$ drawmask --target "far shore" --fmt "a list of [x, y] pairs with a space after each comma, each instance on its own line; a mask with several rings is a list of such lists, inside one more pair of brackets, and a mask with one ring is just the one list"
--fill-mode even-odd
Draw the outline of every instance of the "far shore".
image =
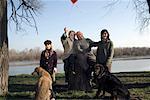
[[[35, 65], [39, 65], [39, 61], [12, 61], [14, 62], [9, 62], [9, 66], [13, 67], [14, 66], [23, 66], [32, 65], [30, 66]], [[63, 61], [62, 60], [58, 60], [57, 64], [63, 64]]]
[[[21, 66], [34, 65], [39, 65], [39, 61], [12, 61], [14, 62], [9, 62], [9, 66], [13, 67], [14, 66]], [[140, 60], [145, 59], [150, 59], [150, 56], [137, 56], [135, 57], [123, 57], [113, 58], [113, 61], [126, 60], [139, 60], [142, 59]], [[57, 64], [63, 64], [63, 61], [60, 59], [59, 59]]]
[[146, 59], [150, 59], [150, 56], [137, 56], [131, 57], [128, 56], [124, 57], [117, 57], [112, 60], [135, 60]]

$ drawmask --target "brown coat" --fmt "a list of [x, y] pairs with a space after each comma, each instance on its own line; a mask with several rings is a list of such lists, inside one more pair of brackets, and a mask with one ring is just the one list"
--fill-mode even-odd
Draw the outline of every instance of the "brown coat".
[[62, 58], [63, 60], [67, 58], [72, 54], [72, 50], [73, 44], [74, 40], [73, 42], [69, 37], [68, 38], [65, 32], [61, 37], [61, 41], [64, 49], [64, 54]]

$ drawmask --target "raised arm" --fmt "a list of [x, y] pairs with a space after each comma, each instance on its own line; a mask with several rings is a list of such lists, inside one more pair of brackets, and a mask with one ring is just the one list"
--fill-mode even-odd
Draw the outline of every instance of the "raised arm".
[[91, 42], [89, 46], [89, 48], [96, 47], [98, 46], [99, 42]]
[[61, 39], [62, 44], [64, 44], [65, 43], [67, 38], [67, 34], [69, 30], [67, 30], [66, 26], [64, 29], [64, 33], [62, 34]]

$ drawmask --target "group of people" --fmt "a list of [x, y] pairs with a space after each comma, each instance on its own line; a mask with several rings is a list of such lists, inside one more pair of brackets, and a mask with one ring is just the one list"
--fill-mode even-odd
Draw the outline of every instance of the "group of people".
[[[64, 49], [64, 53], [62, 58], [64, 63], [65, 78], [65, 82], [69, 83], [68, 84], [68, 89], [71, 90], [76, 90], [91, 91], [91, 89], [92, 89], [90, 84], [91, 74], [93, 70], [94, 65], [97, 64], [101, 64], [106, 67], [108, 67], [108, 68], [111, 73], [111, 68], [112, 60], [114, 52], [113, 43], [110, 39], [109, 36], [109, 32], [105, 29], [102, 30], [100, 34], [101, 36], [101, 40], [97, 42], [92, 41], [91, 39], [87, 38], [84, 37], [82, 32], [78, 31], [79, 32], [72, 31], [74, 30], [69, 30], [66, 28], [64, 28], [64, 32], [61, 37], [61, 41]], [[44, 42], [45, 48], [46, 49], [42, 51], [40, 61], [40, 66], [44, 68], [45, 70], [49, 72], [49, 73], [52, 77], [54, 84], [55, 82], [55, 74], [57, 71], [57, 54], [52, 48], [52, 43], [49, 39]], [[93, 47], [97, 47], [96, 56], [91, 49]]]
[[[101, 64], [106, 67], [108, 67], [108, 70], [111, 72], [112, 59], [114, 54], [114, 50], [113, 43], [110, 39], [109, 36], [109, 32], [105, 29], [102, 30], [100, 36], [101, 34], [101, 40], [97, 42], [92, 41], [91, 39], [87, 38], [84, 37], [82, 32], [78, 31], [79, 32], [72, 31], [74, 30], [69, 31], [65, 28], [64, 27], [64, 32], [62, 36], [61, 37], [61, 41], [64, 48], [64, 54], [63, 58], [64, 64], [65, 77], [65, 81], [68, 82], [68, 88], [71, 90], [77, 90], [90, 91], [91, 89], [90, 81], [91, 77], [91, 74], [93, 70], [94, 65], [97, 64]], [[96, 55], [94, 55], [93, 51], [90, 49], [93, 47], [97, 47]]]

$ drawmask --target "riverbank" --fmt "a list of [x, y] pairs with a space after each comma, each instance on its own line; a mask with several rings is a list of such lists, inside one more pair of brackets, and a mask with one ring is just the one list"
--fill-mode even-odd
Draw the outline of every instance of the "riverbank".
[[[146, 71], [148, 72], [130, 72], [112, 73], [117, 76], [128, 89], [130, 91], [131, 97], [136, 98], [136, 100], [150, 100], [150, 71]], [[7, 97], [3, 98], [1, 97], [0, 99], [2, 98], [2, 100], [33, 100], [35, 92], [34, 93], [34, 88], [35, 84], [37, 81], [38, 77], [33, 76], [26, 74], [22, 75], [10, 76], [9, 79], [9, 93]], [[98, 89], [93, 89], [93, 91], [89, 93], [86, 93], [82, 91], [68, 91], [67, 85], [64, 81], [64, 75], [63, 73], [59, 73], [57, 74], [56, 75], [56, 84], [54, 87], [54, 89], [56, 93], [56, 98], [61, 100], [64, 99], [91, 99], [94, 97], [97, 90]], [[106, 94], [105, 98], [107, 99], [110, 97], [109, 94]]]
[[[14, 62], [9, 62], [9, 66], [13, 67], [14, 66], [24, 66], [35, 65], [39, 65], [39, 61], [14, 61], [16, 62], [12, 61]], [[138, 60], [142, 59], [140, 60], [145, 59], [150, 59], [150, 56], [139, 56], [135, 57], [125, 57], [117, 58], [113, 58], [113, 61], [126, 60]], [[58, 64], [62, 64], [63, 62], [60, 58], [58, 61]]]

